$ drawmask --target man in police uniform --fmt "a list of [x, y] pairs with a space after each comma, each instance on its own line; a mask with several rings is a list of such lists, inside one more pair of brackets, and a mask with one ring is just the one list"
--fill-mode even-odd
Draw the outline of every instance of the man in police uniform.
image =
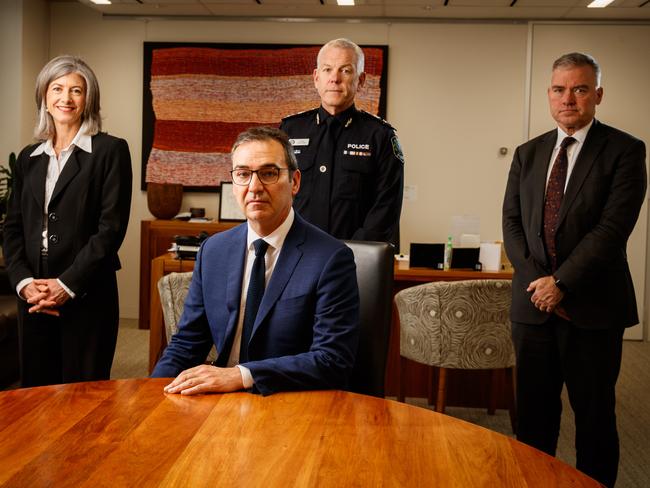
[[301, 188], [294, 201], [295, 210], [310, 222], [336, 237], [342, 239], [384, 241], [399, 245], [399, 222], [403, 191], [403, 156], [395, 131], [386, 121], [354, 107], [356, 91], [365, 85], [364, 52], [354, 43], [346, 39], [336, 39], [325, 44], [318, 53], [317, 66], [313, 73], [314, 83], [321, 99], [321, 107], [284, 118], [280, 128], [289, 135], [302, 175]]

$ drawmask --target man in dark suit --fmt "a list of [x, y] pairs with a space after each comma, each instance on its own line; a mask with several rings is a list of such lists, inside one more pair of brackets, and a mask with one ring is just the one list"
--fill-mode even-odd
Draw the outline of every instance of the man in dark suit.
[[[200, 249], [179, 329], [153, 371], [153, 377], [177, 376], [164, 390], [170, 393], [191, 394], [209, 392], [224, 392], [248, 389], [264, 394], [287, 390], [344, 388], [355, 360], [359, 329], [359, 302], [353, 253], [347, 246], [302, 219], [292, 208], [292, 201], [300, 186], [300, 173], [287, 136], [276, 128], [257, 127], [240, 134], [232, 149], [234, 194], [247, 218], [247, 223], [209, 238]], [[213, 365], [201, 365], [213, 343], [220, 355]]]
[[627, 240], [636, 223], [646, 190], [645, 146], [642, 141], [594, 119], [596, 107], [602, 100], [603, 90], [600, 86], [600, 68], [592, 56], [572, 52], [555, 60], [548, 95], [551, 113], [559, 127], [518, 147], [511, 165], [503, 207], [503, 229], [506, 251], [514, 267], [511, 317], [517, 362], [518, 439], [553, 455], [556, 449], [562, 407], [560, 395], [564, 383], [575, 415], [577, 468], [608, 486], [614, 485], [618, 469], [619, 447], [615, 413], [615, 386], [620, 367], [624, 329], [638, 323], [635, 294], [626, 256]]

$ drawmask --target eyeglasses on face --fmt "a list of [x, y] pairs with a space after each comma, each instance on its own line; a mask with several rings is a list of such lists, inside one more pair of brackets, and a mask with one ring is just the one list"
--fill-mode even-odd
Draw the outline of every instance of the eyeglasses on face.
[[249, 185], [252, 179], [253, 174], [257, 174], [258, 179], [264, 184], [275, 184], [279, 179], [280, 172], [284, 170], [289, 171], [291, 170], [288, 168], [280, 168], [276, 166], [267, 166], [257, 170], [253, 170], [246, 168], [237, 168], [230, 171], [233, 183], [243, 186]]

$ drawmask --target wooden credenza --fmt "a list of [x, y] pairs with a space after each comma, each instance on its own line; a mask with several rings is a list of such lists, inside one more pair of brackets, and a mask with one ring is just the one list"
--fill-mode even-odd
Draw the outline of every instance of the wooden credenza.
[[202, 222], [198, 223], [175, 220], [142, 220], [141, 225], [140, 277], [139, 320], [139, 329], [149, 329], [150, 305], [150, 289], [151, 263], [154, 258], [163, 254], [169, 249], [176, 235], [198, 235], [202, 230], [211, 235], [231, 228], [240, 224], [236, 222]]

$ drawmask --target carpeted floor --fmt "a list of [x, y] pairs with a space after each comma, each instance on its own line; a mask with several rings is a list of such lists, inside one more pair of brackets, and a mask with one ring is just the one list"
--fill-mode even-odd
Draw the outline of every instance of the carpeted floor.
[[[621, 458], [617, 488], [645, 488], [650, 486], [650, 342], [625, 341], [622, 366], [617, 387], [617, 411], [621, 450]], [[139, 377], [147, 376], [149, 330], [138, 330], [136, 320], [123, 319], [121, 323], [116, 354], [111, 375], [113, 379]], [[504, 410], [498, 410], [495, 415], [488, 415], [485, 410], [454, 407], [448, 407], [446, 414], [453, 416], [507, 435], [512, 436], [508, 412]], [[564, 409], [557, 457], [570, 464], [575, 465], [573, 414], [564, 395]], [[425, 399], [408, 397], [407, 402], [428, 409]]]
[[149, 330], [142, 329], [138, 329], [138, 323], [137, 319], [121, 319], [116, 350], [111, 371], [111, 379], [119, 379], [145, 377], [148, 376]]

